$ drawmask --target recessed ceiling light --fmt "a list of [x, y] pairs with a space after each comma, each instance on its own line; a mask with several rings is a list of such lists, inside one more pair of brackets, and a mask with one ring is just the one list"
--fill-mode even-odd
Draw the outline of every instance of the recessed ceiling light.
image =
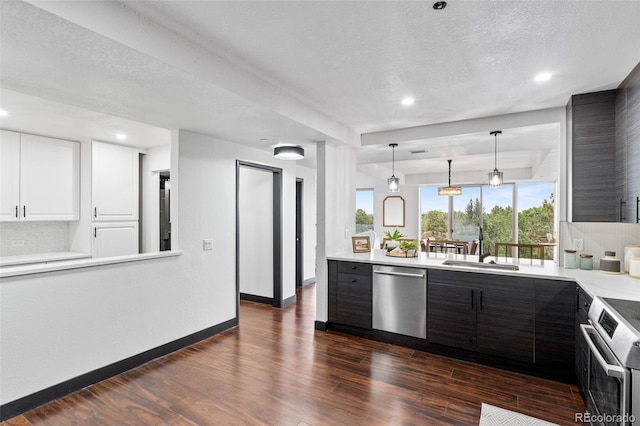
[[547, 72], [543, 72], [536, 75], [534, 79], [537, 82], [545, 82], [551, 79], [552, 75], [552, 74]]
[[0, 109], [0, 116], [3, 117], [8, 116], [8, 111], [4, 110], [5, 109]]
[[411, 97], [406, 97], [402, 99], [401, 103], [405, 106], [410, 106], [414, 104], [415, 103], [415, 99]]
[[123, 133], [116, 133], [115, 137], [119, 140], [125, 140], [127, 139], [127, 135]]

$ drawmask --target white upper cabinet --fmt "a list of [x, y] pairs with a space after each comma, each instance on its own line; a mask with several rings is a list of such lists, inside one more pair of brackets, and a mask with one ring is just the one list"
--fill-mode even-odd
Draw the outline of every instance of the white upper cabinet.
[[20, 134], [0, 129], [0, 220], [5, 221], [18, 220], [20, 213], [20, 144]]
[[92, 213], [94, 221], [138, 221], [139, 190], [139, 154], [138, 150], [126, 147], [98, 142], [92, 142]]
[[79, 192], [80, 144], [77, 142], [6, 131], [3, 130], [1, 139], [2, 185], [1, 205], [2, 211], [1, 220], [27, 220], [34, 221], [79, 220]]

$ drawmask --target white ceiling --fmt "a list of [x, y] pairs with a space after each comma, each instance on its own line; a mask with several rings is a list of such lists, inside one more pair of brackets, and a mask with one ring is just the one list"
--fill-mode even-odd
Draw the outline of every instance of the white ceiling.
[[[78, 127], [90, 119], [93, 138], [108, 140], [115, 127], [127, 128], [132, 145], [152, 146], [168, 134], [167, 129], [182, 128], [269, 150], [277, 143], [303, 144], [309, 155], [304, 164], [313, 165], [315, 141], [337, 141], [358, 146], [358, 162], [363, 171], [372, 164], [389, 168], [390, 148], [384, 143], [360, 146], [361, 134], [564, 106], [572, 94], [615, 88], [640, 60], [640, 1], [451, 1], [443, 11], [433, 10], [431, 1], [55, 1], [0, 1], [1, 24], [0, 105], [12, 113], [0, 122], [0, 127], [16, 128], [17, 116], [11, 102], [30, 107], [32, 122], [23, 118], [22, 125], [44, 134], [55, 123]], [[408, 177], [446, 169], [446, 158], [454, 155], [454, 171], [488, 171], [493, 169], [493, 138], [485, 131], [399, 142], [395, 169]], [[517, 176], [553, 180], [557, 174], [560, 133], [558, 126], [542, 125], [504, 129], [498, 140], [498, 167]], [[544, 85], [533, 81], [534, 75], [545, 70], [554, 76]], [[417, 99], [411, 108], [399, 104], [404, 95]], [[411, 155], [408, 151], [426, 148], [427, 154]]]

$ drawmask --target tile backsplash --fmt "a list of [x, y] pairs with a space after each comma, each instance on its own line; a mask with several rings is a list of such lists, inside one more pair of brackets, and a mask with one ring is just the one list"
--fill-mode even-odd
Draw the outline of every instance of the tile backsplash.
[[623, 263], [624, 257], [624, 246], [630, 244], [640, 244], [640, 224], [616, 223], [588, 222], [561, 222], [559, 239], [560, 249], [559, 262], [562, 266], [563, 258], [562, 254], [564, 249], [573, 249], [573, 238], [582, 238], [584, 247], [579, 253], [593, 254], [594, 265], [594, 269], [599, 269], [599, 260], [604, 257], [604, 251], [615, 251], [618, 259]]
[[69, 222], [63, 221], [52, 221], [48, 222], [30, 221], [24, 222], [0, 222], [0, 256], [6, 256], [35, 254], [55, 252], [65, 252], [70, 250]]

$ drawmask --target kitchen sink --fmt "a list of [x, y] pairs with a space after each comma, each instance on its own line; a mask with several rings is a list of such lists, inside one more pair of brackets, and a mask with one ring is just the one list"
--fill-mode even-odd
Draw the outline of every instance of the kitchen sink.
[[519, 265], [503, 264], [498, 264], [492, 261], [485, 263], [474, 261], [444, 260], [443, 265], [455, 266], [472, 267], [484, 269], [488, 269], [507, 270], [515, 271], [519, 270]]

